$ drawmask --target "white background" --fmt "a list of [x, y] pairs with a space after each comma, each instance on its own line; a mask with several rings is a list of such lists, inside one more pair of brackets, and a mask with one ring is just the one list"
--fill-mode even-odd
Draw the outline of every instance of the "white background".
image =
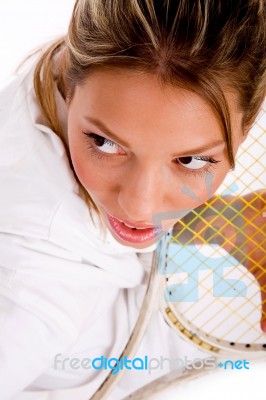
[[[74, 0], [0, 0], [0, 84], [4, 83], [17, 65], [29, 51], [46, 41], [64, 33], [67, 28], [72, 8], [74, 4]], [[207, 400], [219, 399], [266, 400], [266, 387], [264, 383], [266, 376], [265, 363], [253, 367], [248, 371], [225, 371], [225, 373], [206, 377], [193, 382], [178, 390], [163, 396], [164, 399], [169, 399], [191, 400], [196, 398]]]
[[13, 71], [26, 54], [37, 46], [66, 32], [72, 9], [74, 4], [74, 0], [0, 0], [0, 84], [9, 73]]

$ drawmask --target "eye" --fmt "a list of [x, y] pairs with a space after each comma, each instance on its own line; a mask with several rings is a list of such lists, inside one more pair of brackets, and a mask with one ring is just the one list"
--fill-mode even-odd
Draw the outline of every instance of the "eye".
[[87, 133], [83, 132], [84, 134], [90, 138], [93, 142], [94, 147], [99, 150], [103, 153], [114, 154], [118, 154], [120, 151], [120, 147], [114, 142], [99, 135], [92, 133]]
[[191, 170], [198, 170], [202, 169], [208, 165], [210, 163], [217, 163], [220, 161], [215, 160], [211, 157], [195, 156], [194, 157], [190, 156], [185, 156], [187, 157], [181, 157], [177, 159], [176, 159], [178, 163], [182, 165], [184, 167]]

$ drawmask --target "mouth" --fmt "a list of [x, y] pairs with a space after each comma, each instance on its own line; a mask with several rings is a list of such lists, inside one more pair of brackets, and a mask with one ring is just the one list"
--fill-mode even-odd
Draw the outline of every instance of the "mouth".
[[144, 224], [142, 225], [120, 220], [111, 215], [106, 213], [109, 224], [110, 227], [115, 234], [117, 236], [124, 241], [132, 243], [143, 243], [148, 242], [157, 238], [163, 231], [162, 227], [152, 225], [148, 225]]

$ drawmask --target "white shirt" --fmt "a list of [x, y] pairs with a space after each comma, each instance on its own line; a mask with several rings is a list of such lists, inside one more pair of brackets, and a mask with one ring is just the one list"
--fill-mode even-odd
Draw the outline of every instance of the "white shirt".
[[[92, 221], [87, 206], [79, 194], [77, 184], [60, 138], [46, 126], [36, 102], [33, 86], [33, 67], [12, 80], [0, 93], [0, 183], [1, 187], [0, 208], [0, 400], [14, 399], [19, 400], [40, 399], [40, 392], [55, 390], [62, 395], [55, 399], [67, 400], [65, 391], [59, 391], [84, 385], [85, 390], [77, 396], [73, 394], [71, 398], [86, 399], [96, 390], [109, 371], [88, 369], [72, 369], [66, 362], [65, 369], [55, 368], [55, 356], [60, 353], [62, 358], [118, 357], [126, 344], [139, 312], [146, 286], [145, 263], [147, 273], [154, 247], [140, 251], [121, 245], [108, 232], [105, 237], [101, 232], [99, 219], [94, 212], [95, 226]], [[142, 343], [139, 354], [155, 357], [186, 356], [193, 350], [186, 343], [178, 340], [162, 319], [158, 312], [152, 320], [150, 328]], [[129, 371], [110, 398], [119, 399], [155, 377], [167, 373], [167, 369], [150, 374], [139, 371]], [[57, 102], [64, 101], [57, 92]], [[63, 106], [59, 104], [60, 112], [64, 114]]]

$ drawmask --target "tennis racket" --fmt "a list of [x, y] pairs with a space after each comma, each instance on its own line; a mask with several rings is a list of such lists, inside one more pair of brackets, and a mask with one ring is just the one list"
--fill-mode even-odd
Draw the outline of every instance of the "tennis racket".
[[[266, 112], [263, 108], [261, 115], [246, 141], [242, 145], [236, 161], [236, 168], [227, 177], [214, 198], [189, 214], [176, 224], [171, 234], [167, 235], [158, 250], [158, 271], [162, 278], [160, 308], [167, 322], [179, 336], [206, 352], [206, 356], [214, 356], [216, 361], [216, 370], [223, 369], [227, 360], [245, 359], [249, 361], [266, 361], [266, 335], [262, 330], [262, 324], [265, 331], [266, 275], [266, 151], [265, 127], [266, 123]], [[128, 399], [151, 399], [158, 394], [162, 395], [169, 388], [184, 384], [193, 379], [215, 371], [195, 365], [181, 371], [174, 371], [154, 381], [132, 394]]]
[[[188, 214], [175, 225], [174, 229], [161, 240], [154, 255], [150, 278], [145, 298], [138, 320], [126, 347], [120, 357], [133, 358], [146, 331], [153, 312], [159, 308], [170, 327], [181, 337], [206, 353], [206, 357], [211, 356], [216, 359], [216, 371], [229, 360], [245, 359], [249, 361], [264, 361], [266, 357], [266, 335], [262, 330], [261, 321], [263, 315], [265, 324], [266, 281], [266, 200], [264, 187], [266, 183], [265, 168], [265, 132], [266, 114], [264, 110], [260, 119], [239, 152], [235, 170], [230, 173], [214, 197], [202, 206]], [[162, 394], [171, 386], [175, 386], [215, 371], [215, 369], [206, 369], [196, 363], [182, 370], [175, 370], [143, 387], [126, 398], [134, 400], [143, 399], [151, 399], [158, 394]], [[122, 370], [116, 376], [110, 373], [91, 400], [105, 400], [126, 371]]]
[[[266, 299], [266, 223], [263, 214], [266, 204], [266, 192], [260, 191], [241, 197], [234, 197], [231, 202], [217, 196], [202, 207], [192, 212], [176, 225], [172, 232], [166, 236], [160, 246], [157, 258], [160, 262], [158, 271], [162, 278], [160, 308], [166, 321], [179, 336], [197, 347], [210, 356], [215, 357], [215, 367], [211, 369], [205, 368], [203, 360], [199, 360], [181, 371], [177, 369], [145, 386], [126, 399], [151, 399], [168, 391], [169, 387], [184, 383], [221, 368], [234, 368], [241, 365], [243, 358], [247, 362], [266, 360], [266, 333], [262, 332], [261, 320], [265, 318], [265, 311], [261, 308]], [[225, 216], [229, 213], [232, 218], [228, 220]], [[225, 232], [230, 232], [231, 236], [225, 236]], [[239, 206], [243, 212], [239, 216]], [[226, 251], [226, 247], [230, 248], [230, 253]], [[242, 224], [239, 218], [243, 219]]]

